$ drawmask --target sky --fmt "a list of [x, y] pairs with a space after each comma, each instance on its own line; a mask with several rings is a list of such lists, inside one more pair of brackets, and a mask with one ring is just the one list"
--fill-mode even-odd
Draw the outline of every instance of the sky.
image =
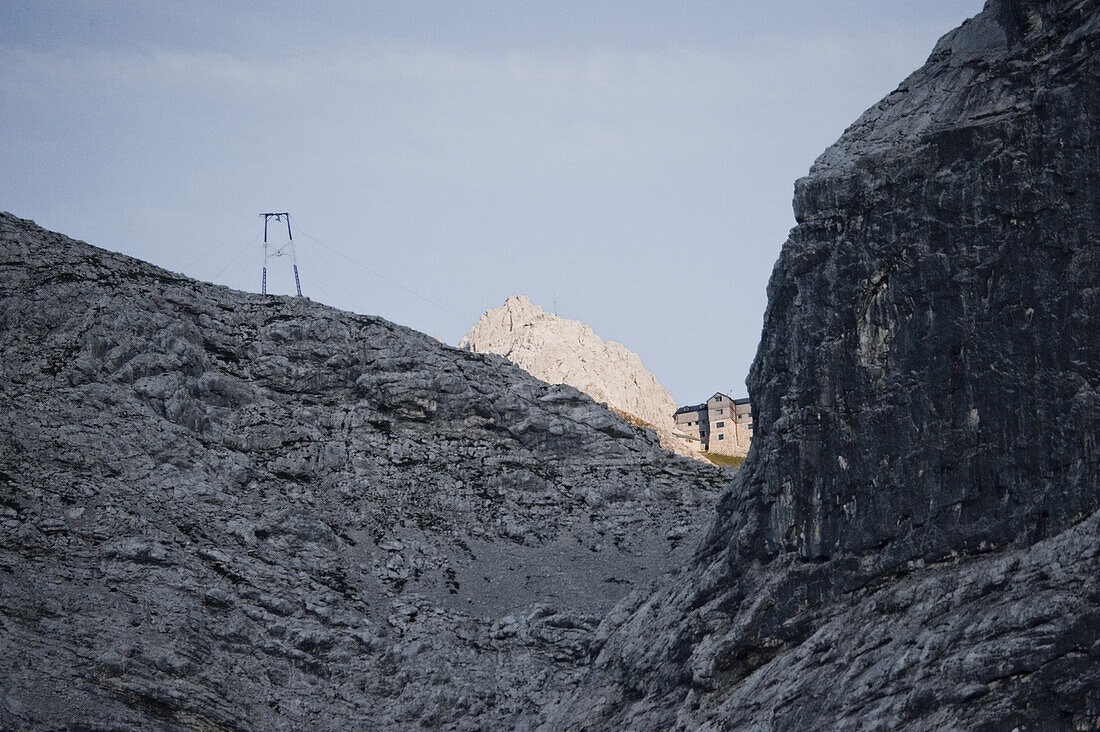
[[[304, 295], [342, 309], [385, 317], [455, 344], [482, 313], [517, 293], [632, 349], [681, 404], [700, 402], [718, 390], [739, 398], [760, 337], [768, 276], [793, 223], [793, 184], [844, 129], [924, 62], [939, 37], [982, 9], [982, 0], [797, 0], [715, 1], [583, 0], [480, 2], [223, 2], [164, 0], [0, 0], [0, 208], [65, 234], [203, 280], [258, 293], [262, 261], [262, 211], [289, 211]], [[294, 293], [289, 255], [269, 261], [269, 292]]]

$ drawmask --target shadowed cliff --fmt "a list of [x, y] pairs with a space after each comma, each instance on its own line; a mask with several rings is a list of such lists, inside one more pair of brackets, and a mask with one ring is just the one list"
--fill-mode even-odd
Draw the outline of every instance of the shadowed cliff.
[[796, 222], [773, 273], [761, 344], [748, 381], [756, 428], [752, 450], [691, 569], [653, 595], [632, 597], [599, 631], [606, 641], [589, 677], [554, 727], [861, 728], [910, 724], [929, 729], [1027, 726], [1094, 728], [1100, 721], [1100, 500], [1100, 117], [1100, 12], [1095, 2], [1032, 3], [992, 0], [981, 14], [940, 40], [926, 65], [858, 120], [795, 187]]

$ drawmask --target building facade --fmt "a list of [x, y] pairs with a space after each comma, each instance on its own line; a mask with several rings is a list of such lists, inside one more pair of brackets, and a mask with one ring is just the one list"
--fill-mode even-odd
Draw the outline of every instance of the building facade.
[[704, 451], [727, 455], [746, 455], [750, 444], [753, 426], [751, 404], [747, 398], [734, 399], [720, 392], [715, 394], [702, 404], [682, 407], [674, 413], [675, 435], [698, 443]]

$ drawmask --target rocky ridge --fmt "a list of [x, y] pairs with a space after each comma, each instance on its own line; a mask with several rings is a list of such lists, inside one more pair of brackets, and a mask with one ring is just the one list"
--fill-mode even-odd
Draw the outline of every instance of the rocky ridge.
[[585, 682], [551, 722], [555, 729], [1097, 729], [1100, 722], [1100, 273], [1100, 5], [1080, 0], [1054, 3], [990, 0], [981, 14], [941, 39], [925, 66], [859, 119], [795, 186], [795, 227], [772, 274], [763, 338], [748, 381], [758, 426], [751, 451], [690, 569], [651, 595], [630, 597], [600, 627], [601, 649]]
[[[642, 555], [613, 548], [702, 511], [720, 473], [670, 455], [574, 390], [540, 383], [496, 357], [458, 352], [381, 320], [338, 313], [307, 302], [230, 293], [78, 244], [14, 219], [0, 219], [0, 346], [3, 358], [0, 489], [0, 726], [147, 728], [829, 729], [1093, 729], [1100, 726], [1100, 338], [1100, 47], [1100, 11], [1095, 2], [992, 0], [981, 15], [941, 39], [926, 65], [849, 129], [796, 186], [797, 223], [772, 275], [763, 340], [748, 383], [761, 429], [694, 556], [677, 579], [642, 580], [606, 615], [604, 560]], [[538, 594], [558, 592], [560, 607], [532, 604], [513, 574], [510, 591], [469, 610], [517, 553], [530, 550], [528, 566], [545, 568]]]
[[0, 587], [0, 728], [515, 729], [544, 709], [582, 674], [601, 617], [618, 599], [689, 557], [697, 530], [729, 477], [720, 471], [667, 453], [654, 440], [571, 387], [546, 385], [499, 357], [456, 350], [382, 319], [341, 312], [303, 299], [245, 294], [198, 282], [61, 236], [4, 213], [0, 225]]
[[459, 343], [459, 347], [478, 353], [493, 353], [503, 356], [537, 378], [551, 384], [566, 384], [574, 387], [625, 416], [636, 424], [650, 425], [657, 433], [662, 446], [679, 454], [701, 459], [698, 447], [687, 440], [674, 436], [673, 414], [678, 407], [671, 395], [643, 365], [639, 356], [621, 344], [604, 340], [585, 324], [547, 312], [524, 295], [509, 297], [502, 306], [485, 312]]

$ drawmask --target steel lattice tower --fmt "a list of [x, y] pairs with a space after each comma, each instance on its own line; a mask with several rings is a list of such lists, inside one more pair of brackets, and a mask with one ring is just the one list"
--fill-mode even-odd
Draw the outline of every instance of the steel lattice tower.
[[[302, 294], [290, 221], [290, 214], [286, 212], [268, 212], [259, 214], [264, 218], [264, 233], [263, 246], [264, 256], [262, 274], [262, 294], [267, 294], [267, 266], [269, 258], [283, 256], [288, 253], [291, 257], [297, 294], [300, 298]], [[288, 239], [288, 243], [278, 248], [270, 247], [268, 243], [268, 225], [272, 218], [276, 222], [286, 221]]]

